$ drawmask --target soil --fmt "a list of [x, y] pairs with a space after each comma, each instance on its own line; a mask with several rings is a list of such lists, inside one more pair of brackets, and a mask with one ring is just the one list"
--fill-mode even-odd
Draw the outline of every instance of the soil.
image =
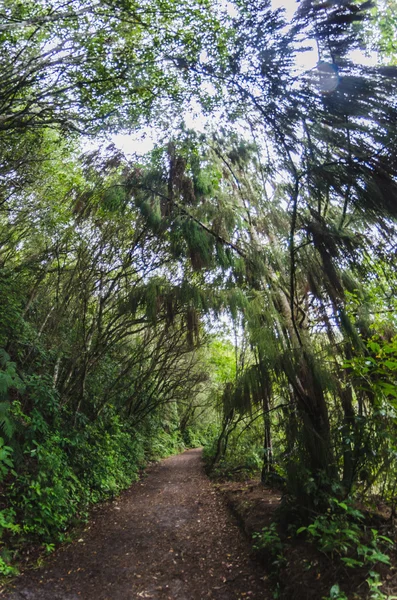
[[[267, 527], [273, 522], [278, 522], [278, 533], [283, 546], [283, 559], [280, 563], [271, 551], [256, 552], [255, 558], [263, 564], [264, 571], [268, 573], [269, 579], [279, 600], [317, 600], [329, 597], [331, 587], [338, 583], [349, 600], [364, 600], [371, 596], [366, 581], [370, 567], [350, 569], [336, 558], [332, 560], [303, 537], [289, 535], [288, 525], [277, 511], [280, 506], [281, 494], [274, 490], [263, 486], [259, 481], [249, 480], [237, 482], [224, 481], [217, 486], [223, 494], [227, 504], [237, 519], [247, 536], [251, 539], [254, 532], [259, 532], [263, 527]], [[387, 551], [391, 561], [391, 566], [378, 564], [373, 570], [379, 572], [383, 584], [381, 590], [388, 600], [397, 599], [397, 558], [396, 551]], [[395, 530], [390, 521], [390, 511], [377, 502], [375, 512], [365, 513], [364, 507], [359, 507], [366, 516], [366, 525], [368, 532], [372, 528], [392, 539], [395, 537]]]
[[[47, 562], [46, 566], [34, 571], [27, 571], [0, 594], [1, 600], [133, 600], [142, 598], [158, 600], [267, 600], [276, 597], [280, 600], [317, 600], [328, 597], [332, 586], [337, 582], [350, 600], [365, 600], [369, 595], [367, 583], [368, 569], [348, 569], [341, 561], [332, 560], [309, 542], [291, 535], [276, 510], [280, 507], [281, 493], [254, 480], [211, 483], [204, 473], [200, 450], [190, 450], [180, 455], [164, 460], [148, 469], [143, 480], [134, 484], [116, 499], [95, 510], [87, 528], [81, 531], [74, 543], [59, 548]], [[283, 561], [277, 561], [272, 549], [253, 553], [249, 542], [254, 534], [273, 522], [279, 522], [278, 532], [283, 546]], [[380, 566], [382, 590], [388, 598], [397, 598], [397, 554], [389, 551], [392, 566]], [[367, 527], [374, 527], [382, 534], [392, 538], [395, 534], [390, 529], [390, 518], [378, 510], [366, 519]]]
[[275, 512], [280, 505], [282, 493], [277, 490], [262, 486], [260, 481], [253, 480], [241, 481], [243, 482], [227, 481], [221, 483], [217, 486], [219, 490], [224, 496], [228, 506], [238, 521], [241, 527], [250, 540], [254, 532], [260, 532], [262, 528], [270, 526], [271, 523], [277, 519]]
[[133, 600], [143, 598], [157, 600], [203, 600], [207, 598], [221, 600], [270, 600], [272, 594], [262, 567], [251, 559], [249, 544], [215, 487], [204, 474], [200, 450], [190, 450], [180, 455], [169, 458], [149, 468], [146, 477], [96, 513], [95, 519], [74, 543], [58, 549], [43, 568], [20, 575], [1, 596], [3, 600]]

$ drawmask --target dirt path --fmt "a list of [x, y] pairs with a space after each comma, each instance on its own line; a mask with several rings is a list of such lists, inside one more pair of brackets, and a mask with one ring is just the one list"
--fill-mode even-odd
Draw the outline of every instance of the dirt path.
[[148, 476], [141, 482], [135, 484], [117, 500], [103, 508], [79, 541], [59, 550], [51, 559], [45, 568], [21, 576], [15, 583], [15, 587], [1, 596], [2, 600], [130, 600], [144, 598], [156, 600], [203, 600], [207, 598], [221, 600], [265, 600], [272, 597], [263, 578], [263, 574], [250, 559], [248, 544], [203, 471], [200, 450], [192, 450], [160, 462], [148, 470]]

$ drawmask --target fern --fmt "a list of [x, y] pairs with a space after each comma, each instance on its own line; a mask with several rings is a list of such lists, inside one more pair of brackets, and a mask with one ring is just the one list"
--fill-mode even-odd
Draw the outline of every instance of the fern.
[[8, 401], [0, 403], [0, 428], [6, 438], [11, 439], [15, 431], [15, 426], [9, 414], [10, 404]]

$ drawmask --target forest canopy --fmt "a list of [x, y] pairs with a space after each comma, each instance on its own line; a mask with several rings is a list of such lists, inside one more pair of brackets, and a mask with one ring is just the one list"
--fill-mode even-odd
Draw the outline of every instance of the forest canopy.
[[[289, 498], [305, 514], [328, 507], [330, 497], [364, 499], [376, 494], [394, 506], [396, 491], [397, 327], [396, 318], [397, 116], [395, 32], [391, 28], [393, 3], [300, 1], [291, 22], [269, 2], [200, 0], [183, 4], [169, 0], [29, 1], [3, 0], [0, 7], [0, 454], [2, 554], [0, 572], [11, 573], [9, 549], [33, 540], [48, 544], [65, 537], [68, 527], [86, 514], [89, 503], [111, 496], [130, 484], [147, 460], [187, 446], [205, 445], [208, 465], [216, 473], [236, 469], [262, 473], [263, 483], [281, 479]], [[152, 151], [124, 154], [114, 144], [114, 135], [152, 131], [158, 134]], [[378, 64], [358, 63], [354, 57], [377, 52]], [[194, 128], [190, 121], [195, 111], [206, 125]], [[316, 64], [306, 69], [304, 57], [316, 52]]]

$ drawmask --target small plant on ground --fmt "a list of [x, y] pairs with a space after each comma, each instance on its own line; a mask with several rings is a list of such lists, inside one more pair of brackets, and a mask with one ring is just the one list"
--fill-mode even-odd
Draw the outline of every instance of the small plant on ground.
[[330, 593], [328, 597], [323, 597], [323, 600], [348, 600], [346, 595], [340, 588], [339, 584], [334, 584], [330, 590]]
[[[305, 532], [308, 538], [324, 553], [328, 555], [333, 559], [338, 558], [349, 568], [369, 568], [366, 581], [369, 588], [369, 599], [374, 600], [384, 600], [388, 597], [380, 591], [382, 584], [379, 574], [374, 571], [374, 567], [379, 563], [390, 565], [390, 557], [383, 551], [393, 547], [393, 542], [387, 537], [382, 535], [375, 529], [368, 530], [364, 524], [364, 515], [347, 501], [342, 503], [333, 497], [326, 514], [319, 515], [312, 523], [297, 530], [297, 534]], [[344, 600], [346, 596], [337, 583], [330, 590], [329, 600]]]
[[255, 532], [252, 537], [255, 541], [253, 548], [258, 551], [265, 551], [270, 554], [273, 559], [272, 565], [279, 568], [284, 564], [286, 560], [284, 556], [284, 545], [277, 531], [277, 524], [273, 521], [268, 527], [264, 527], [260, 532]]

